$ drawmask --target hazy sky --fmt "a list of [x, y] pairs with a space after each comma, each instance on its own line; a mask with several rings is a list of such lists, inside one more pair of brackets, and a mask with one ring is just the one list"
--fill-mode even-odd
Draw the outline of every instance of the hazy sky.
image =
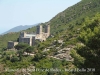
[[53, 17], [60, 12], [61, 12], [70, 6], [74, 5], [75, 4], [80, 1], [82, 0], [0, 0], [0, 33], [2, 33], [16, 26], [21, 25], [31, 25], [36, 24], [42, 22], [44, 22], [42, 23], [49, 21]]

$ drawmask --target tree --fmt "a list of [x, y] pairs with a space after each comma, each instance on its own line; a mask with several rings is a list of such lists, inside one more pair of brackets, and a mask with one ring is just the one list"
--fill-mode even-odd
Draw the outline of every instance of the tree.
[[85, 62], [79, 65], [79, 63], [74, 64], [79, 68], [87, 68], [85, 69], [90, 68], [90, 71], [88, 72], [80, 73], [77, 73], [77, 75], [84, 75], [84, 74], [85, 73], [85, 75], [98, 75], [100, 74], [100, 14], [97, 14], [96, 16], [91, 19], [90, 19], [86, 22], [87, 21], [84, 22], [85, 26], [83, 27], [81, 32], [79, 38], [78, 38], [80, 41], [81, 42], [84, 44], [76, 48], [76, 53], [77, 53], [86, 60], [82, 61]]
[[27, 48], [29, 45], [25, 43], [19, 43], [19, 44], [15, 46], [15, 49], [19, 50], [23, 50]]
[[20, 62], [22, 60], [22, 56], [24, 52], [24, 50], [18, 50], [17, 52]]
[[20, 59], [16, 56], [14, 56], [11, 58], [11, 62], [15, 62], [19, 60]]
[[28, 47], [24, 50], [28, 53], [26, 54], [30, 53], [29, 54], [33, 52], [34, 48], [35, 47], [30, 46]]
[[41, 53], [37, 53], [34, 57], [33, 59], [34, 61], [38, 61], [43, 58], [43, 55]]

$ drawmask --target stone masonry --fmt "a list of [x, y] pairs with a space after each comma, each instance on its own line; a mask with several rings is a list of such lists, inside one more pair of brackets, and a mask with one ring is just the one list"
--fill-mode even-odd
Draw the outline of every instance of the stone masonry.
[[[21, 32], [19, 36], [19, 43], [27, 43], [28, 44], [31, 46], [34, 46], [36, 40], [42, 41], [41, 42], [46, 40], [50, 35], [50, 25], [46, 25], [43, 33], [43, 29], [42, 25], [38, 25], [37, 28], [37, 30], [35, 34], [30, 34], [25, 32]], [[12, 42], [8, 42], [8, 48], [14, 48], [14, 46], [18, 44], [18, 43], [14, 44], [11, 43], [15, 43], [13, 41]]]

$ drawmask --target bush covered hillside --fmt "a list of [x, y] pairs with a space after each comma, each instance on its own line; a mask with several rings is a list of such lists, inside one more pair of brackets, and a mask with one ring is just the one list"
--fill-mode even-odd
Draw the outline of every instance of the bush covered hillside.
[[[51, 36], [46, 41], [42, 42], [36, 41], [37, 44], [34, 46], [33, 47], [28, 45], [28, 44], [21, 43], [15, 46], [16, 47], [14, 48], [18, 50], [7, 50], [6, 48], [7, 46], [7, 42], [11, 40], [13, 41], [17, 41], [19, 36], [19, 32], [6, 34], [1, 36], [0, 37], [0, 75], [24, 75], [22, 74], [29, 75], [99, 75], [100, 73], [100, 48], [99, 50], [100, 42], [100, 34], [99, 36], [100, 30], [100, 0], [81, 0], [80, 2], [68, 8], [62, 12], [58, 14], [54, 17], [48, 22], [40, 24], [45, 25], [48, 23], [50, 24], [51, 30]], [[36, 27], [33, 27], [23, 31], [30, 32], [34, 32], [36, 31]], [[84, 68], [84, 73], [82, 69], [82, 68]], [[53, 70], [58, 69], [55, 71]]]

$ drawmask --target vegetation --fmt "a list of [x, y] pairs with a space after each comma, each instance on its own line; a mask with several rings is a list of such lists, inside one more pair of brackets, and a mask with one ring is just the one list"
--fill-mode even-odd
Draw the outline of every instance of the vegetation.
[[[81, 46], [81, 45], [76, 48], [77, 51], [76, 51], [80, 56], [80, 57], [85, 59], [86, 60], [82, 61], [84, 63], [81, 63], [81, 61], [76, 61], [79, 62], [74, 64], [79, 68], [83, 68], [84, 67], [88, 71], [90, 72], [85, 72], [85, 75], [99, 75], [100, 73], [100, 64], [99, 66], [100, 58], [100, 14], [96, 14], [96, 16], [91, 19], [90, 18], [86, 18], [84, 22], [83, 23], [84, 25], [82, 29], [81, 30], [79, 38], [78, 38], [84, 45]], [[78, 73], [75, 75], [80, 75], [80, 74], [84, 75], [84, 73]], [[91, 68], [89, 70], [86, 68]], [[82, 64], [79, 64], [80, 63]]]
[[[7, 42], [11, 40], [14, 41], [18, 41], [19, 33], [10, 33], [0, 36], [0, 75], [18, 75], [27, 74], [27, 72], [33, 75], [99, 75], [100, 73], [100, 64], [99, 66], [100, 58], [100, 52], [99, 48], [100, 40], [100, 18], [99, 19], [100, 15], [98, 12], [100, 12], [100, 0], [83, 0], [78, 3], [68, 8], [62, 12], [58, 14], [54, 17], [48, 22], [50, 24], [51, 30], [51, 35], [46, 41], [42, 42], [36, 41], [37, 44], [33, 47], [30, 47], [29, 45], [21, 43], [15, 46], [15, 48], [18, 50], [7, 50]], [[50, 57], [50, 56], [54, 56], [59, 53], [57, 51], [64, 48], [71, 48], [71, 55], [74, 59], [74, 61], [66, 61], [65, 59], [61, 60]], [[63, 70], [67, 69], [74, 69], [77, 68], [85, 68], [88, 70], [84, 72], [66, 71]], [[33, 68], [31, 67], [39, 68], [41, 71], [34, 71], [30, 72], [31, 71], [23, 72], [22, 69], [28, 70], [29, 69], [33, 70]], [[17, 69], [22, 70], [18, 72], [14, 71], [8, 72], [4, 72], [5, 68], [6, 70], [7, 68], [16, 70]], [[37, 27], [33, 27], [23, 31], [31, 32], [35, 32], [36, 28]], [[60, 69], [63, 71], [49, 71], [45, 69], [49, 69], [51, 68], [56, 69]], [[63, 43], [59, 43], [58, 40], [63, 40]], [[28, 55], [24, 55], [25, 52], [29, 53]], [[29, 54], [34, 53], [36, 54], [32, 56]], [[48, 23], [46, 22], [41, 24], [44, 25]], [[88, 69], [86, 68], [92, 68], [92, 70]], [[46, 70], [46, 71], [42, 71], [43, 70], [41, 69], [45, 70]], [[47, 51], [44, 50], [46, 49]]]

